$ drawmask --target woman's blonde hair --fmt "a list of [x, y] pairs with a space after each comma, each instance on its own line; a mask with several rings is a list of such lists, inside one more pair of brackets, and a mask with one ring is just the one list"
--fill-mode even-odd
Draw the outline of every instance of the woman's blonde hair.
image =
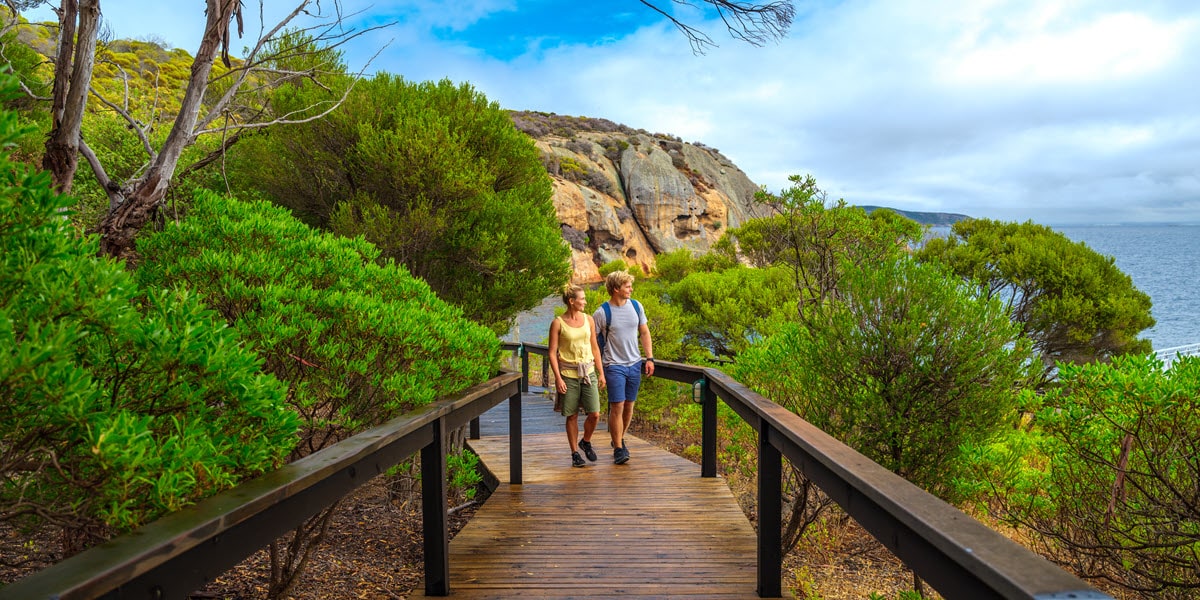
[[585, 292], [585, 290], [582, 286], [575, 284], [566, 284], [562, 289], [562, 299], [565, 305], [569, 305], [570, 301], [581, 292]]
[[618, 289], [628, 283], [633, 283], [634, 277], [625, 270], [617, 270], [608, 274], [605, 280], [606, 291], [611, 295]]

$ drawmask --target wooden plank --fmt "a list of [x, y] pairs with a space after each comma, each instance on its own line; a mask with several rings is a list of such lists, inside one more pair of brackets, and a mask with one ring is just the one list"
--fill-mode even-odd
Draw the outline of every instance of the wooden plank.
[[613, 465], [607, 435], [599, 431], [593, 440], [600, 459], [584, 468], [572, 468], [564, 432], [523, 436], [523, 485], [508, 484], [508, 438], [493, 435], [469, 442], [501, 484], [450, 544], [450, 589], [452, 598], [477, 599], [504, 598], [591, 598], [611, 596], [630, 598], [756, 598], [756, 534], [722, 479], [700, 477], [700, 466], [631, 436], [626, 437], [632, 460], [624, 465]]

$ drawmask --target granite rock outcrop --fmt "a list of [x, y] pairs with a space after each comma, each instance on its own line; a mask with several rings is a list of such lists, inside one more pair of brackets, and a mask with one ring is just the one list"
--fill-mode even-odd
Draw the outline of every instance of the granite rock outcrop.
[[599, 266], [618, 259], [651, 273], [657, 254], [683, 248], [704, 253], [729, 228], [766, 213], [753, 199], [758, 188], [739, 168], [713, 148], [697, 143], [686, 143], [673, 136], [632, 129], [606, 120], [541, 113], [513, 112], [514, 124], [534, 138], [554, 183], [553, 199], [565, 240], [572, 248], [573, 281], [583, 284], [600, 281]]

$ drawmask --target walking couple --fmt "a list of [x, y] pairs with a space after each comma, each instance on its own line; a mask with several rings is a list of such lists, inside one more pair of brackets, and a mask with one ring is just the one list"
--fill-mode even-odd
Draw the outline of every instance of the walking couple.
[[[585, 467], [584, 454], [590, 462], [598, 460], [591, 439], [599, 420], [600, 402], [598, 389], [608, 387], [608, 427], [614, 451], [614, 464], [623, 464], [629, 461], [630, 455], [623, 436], [630, 424], [642, 375], [652, 376], [654, 371], [652, 344], [645, 313], [640, 304], [631, 298], [634, 278], [626, 271], [615, 271], [607, 276], [605, 283], [610, 299], [590, 317], [584, 312], [587, 302], [584, 288], [577, 285], [567, 285], [562, 296], [567, 311], [552, 321], [549, 332], [549, 358], [555, 379], [556, 391], [562, 401], [562, 413], [566, 418], [566, 429], [574, 467]], [[578, 440], [578, 411], [581, 406], [586, 415], [582, 440]], [[604, 351], [599, 348], [598, 333], [604, 338]], [[646, 357], [638, 350], [639, 343]]]

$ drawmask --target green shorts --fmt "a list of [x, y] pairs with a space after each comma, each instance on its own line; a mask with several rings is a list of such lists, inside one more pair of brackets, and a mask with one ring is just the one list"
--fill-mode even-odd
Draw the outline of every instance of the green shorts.
[[582, 407], [585, 413], [598, 413], [600, 409], [597, 375], [593, 372], [590, 385], [581, 385], [579, 378], [563, 377], [567, 387], [567, 392], [561, 395], [563, 416], [569, 416], [577, 414], [578, 410]]

